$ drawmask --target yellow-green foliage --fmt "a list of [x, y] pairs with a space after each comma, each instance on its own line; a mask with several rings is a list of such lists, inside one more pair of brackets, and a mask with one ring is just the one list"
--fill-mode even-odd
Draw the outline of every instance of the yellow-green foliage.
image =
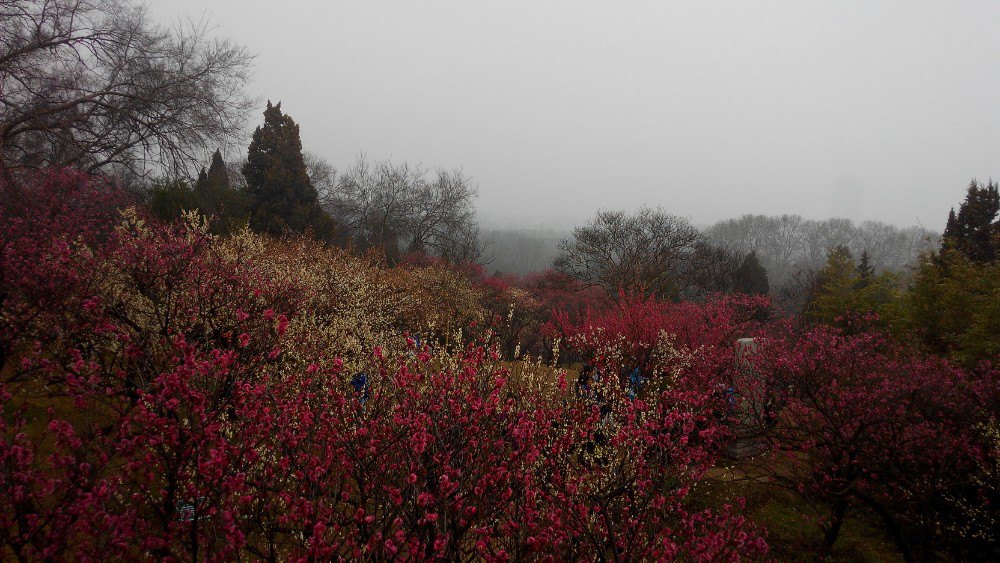
[[897, 277], [889, 272], [874, 276], [866, 276], [858, 269], [849, 253], [839, 250], [833, 250], [828, 256], [827, 263], [817, 276], [817, 287], [806, 313], [813, 321], [827, 324], [831, 324], [846, 314], [860, 314], [873, 313], [881, 317], [886, 316], [897, 294]]
[[1000, 261], [982, 264], [974, 263], [958, 251], [946, 250], [938, 256], [926, 256], [919, 267], [910, 288], [900, 300], [894, 325], [897, 331], [913, 333], [935, 352], [946, 354], [971, 365], [981, 359], [996, 357], [1000, 352]]

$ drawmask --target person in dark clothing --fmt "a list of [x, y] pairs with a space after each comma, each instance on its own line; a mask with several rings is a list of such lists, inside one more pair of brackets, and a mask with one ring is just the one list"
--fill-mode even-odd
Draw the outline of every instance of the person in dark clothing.
[[368, 378], [367, 374], [363, 372], [359, 372], [351, 379], [351, 384], [358, 396], [360, 404], [364, 406], [368, 399]]
[[648, 380], [647, 378], [642, 375], [642, 371], [639, 367], [635, 367], [631, 371], [628, 378], [627, 393], [628, 398], [632, 400], [636, 399], [639, 393]]
[[581, 369], [575, 385], [575, 393], [578, 398], [589, 398], [592, 390], [591, 384], [591, 380], [594, 369], [593, 365], [588, 362]]

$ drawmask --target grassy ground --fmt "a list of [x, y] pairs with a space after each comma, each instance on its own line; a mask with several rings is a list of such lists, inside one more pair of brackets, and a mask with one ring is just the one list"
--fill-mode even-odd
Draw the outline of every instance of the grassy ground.
[[[822, 536], [817, 526], [805, 520], [796, 506], [795, 499], [772, 494], [772, 498], [758, 499], [749, 505], [753, 517], [768, 529], [772, 556], [779, 560], [788, 561], [811, 559], [820, 551]], [[830, 557], [837, 561], [902, 561], [893, 544], [888, 540], [875, 523], [863, 518], [854, 517], [846, 521]]]
[[[769, 557], [779, 561], [819, 561], [823, 548], [823, 533], [815, 522], [816, 509], [791, 492], [751, 480], [735, 480], [733, 472], [721, 468], [712, 471], [696, 493], [697, 502], [707, 506], [720, 506], [738, 497], [746, 498], [746, 513], [767, 530], [767, 540], [770, 548]], [[902, 559], [892, 542], [882, 530], [880, 522], [865, 513], [849, 513], [828, 560], [837, 561], [894, 562]]]

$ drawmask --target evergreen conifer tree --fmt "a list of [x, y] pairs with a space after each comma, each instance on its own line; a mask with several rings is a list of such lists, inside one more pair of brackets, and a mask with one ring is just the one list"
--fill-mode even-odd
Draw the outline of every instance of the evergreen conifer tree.
[[206, 169], [202, 167], [194, 187], [194, 192], [199, 211], [205, 216], [210, 218], [217, 217], [219, 211], [218, 198], [211, 186], [208, 177]]
[[997, 183], [990, 181], [984, 186], [975, 180], [970, 183], [965, 200], [961, 205], [957, 216], [952, 209], [944, 235], [944, 248], [958, 250], [975, 263], [986, 263], [1000, 257], [1000, 242], [997, 235], [1000, 230], [1000, 222], [995, 220], [1000, 209], [1000, 194]]
[[248, 158], [243, 167], [243, 173], [246, 178], [250, 209], [250, 225], [253, 229], [278, 235], [287, 231], [300, 232], [311, 230], [319, 238], [327, 240], [333, 235], [333, 221], [319, 206], [317, 193], [307, 173], [303, 157], [298, 125], [288, 116], [281, 113], [280, 103], [273, 105], [268, 101], [264, 125], [256, 128], [248, 152]]
[[769, 282], [766, 269], [761, 265], [755, 251], [751, 252], [744, 259], [733, 275], [733, 287], [735, 292], [750, 295], [766, 295], [770, 292]]
[[944, 233], [944, 238], [946, 239], [956, 237], [958, 236], [959, 231], [958, 220], [953, 206], [950, 210]]
[[817, 274], [813, 291], [806, 308], [806, 318], [816, 322], [838, 325], [849, 331], [863, 329], [866, 324], [856, 324], [860, 319], [850, 317], [871, 312], [883, 318], [886, 309], [895, 297], [897, 280], [893, 274], [887, 272], [876, 276], [871, 266], [867, 251], [862, 254], [861, 264], [856, 264], [852, 254], [849, 249], [843, 246], [838, 246], [828, 251], [826, 264]]
[[213, 155], [212, 161], [206, 176], [209, 188], [212, 192], [223, 193], [232, 190], [230, 182], [227, 168], [223, 160], [220, 150], [217, 149]]
[[211, 164], [207, 172], [203, 167], [195, 185], [194, 193], [199, 211], [204, 215], [212, 219], [212, 231], [221, 234], [231, 233], [239, 225], [246, 222], [246, 206], [244, 194], [238, 192], [231, 187], [229, 173], [220, 151], [216, 150], [213, 156]]
[[206, 170], [203, 166], [200, 171], [197, 179], [195, 185], [194, 190], [196, 194], [200, 194], [206, 191], [208, 185], [207, 174]]
[[858, 281], [856, 285], [856, 289], [862, 289], [870, 285], [874, 275], [874, 267], [871, 266], [870, 261], [870, 255], [866, 249], [862, 253], [857, 269], [858, 275]]

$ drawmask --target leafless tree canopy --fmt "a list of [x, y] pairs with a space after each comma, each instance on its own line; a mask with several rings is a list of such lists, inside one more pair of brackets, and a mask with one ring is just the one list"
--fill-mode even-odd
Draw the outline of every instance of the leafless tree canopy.
[[738, 218], [719, 221], [707, 230], [708, 237], [715, 243], [740, 256], [756, 252], [774, 287], [779, 287], [787, 282], [794, 282], [794, 278], [799, 271], [818, 270], [825, 263], [828, 249], [843, 245], [858, 257], [866, 250], [876, 271], [900, 271], [915, 263], [920, 254], [937, 247], [940, 242], [940, 234], [919, 227], [901, 228], [875, 221], [867, 221], [857, 224], [847, 219], [808, 220], [798, 215], [767, 216], [763, 215], [745, 215]]
[[432, 174], [418, 166], [385, 162], [371, 163], [362, 157], [339, 178], [329, 165], [312, 158], [307, 161], [307, 167], [320, 181], [317, 185], [322, 203], [348, 232], [358, 247], [380, 247], [391, 260], [406, 252], [422, 252], [438, 255], [454, 261], [479, 260], [483, 258], [474, 206], [477, 188], [461, 170], [439, 170]]
[[[729, 272], [719, 259], [732, 260], [724, 253], [717, 252], [706, 244], [701, 233], [686, 220], [657, 209], [643, 208], [634, 213], [601, 210], [588, 225], [575, 229], [572, 237], [560, 242], [560, 253], [555, 263], [556, 269], [578, 279], [586, 284], [601, 286], [613, 295], [620, 289], [674, 298], [702, 287], [709, 289], [714, 285], [725, 285]], [[716, 273], [704, 280], [705, 272]]]
[[303, 157], [307, 173], [313, 186], [317, 191], [319, 204], [329, 212], [335, 202], [338, 172], [334, 166], [317, 154], [309, 151], [303, 151]]
[[205, 25], [192, 24], [164, 30], [152, 24], [141, 7], [124, 0], [0, 0], [0, 167], [8, 173], [16, 169], [52, 165], [73, 165], [89, 171], [119, 169], [142, 175], [150, 171], [191, 176], [191, 163], [203, 163], [212, 150], [227, 147], [239, 131], [251, 103], [242, 92], [251, 68], [252, 57], [242, 48], [224, 40], [212, 40]]

